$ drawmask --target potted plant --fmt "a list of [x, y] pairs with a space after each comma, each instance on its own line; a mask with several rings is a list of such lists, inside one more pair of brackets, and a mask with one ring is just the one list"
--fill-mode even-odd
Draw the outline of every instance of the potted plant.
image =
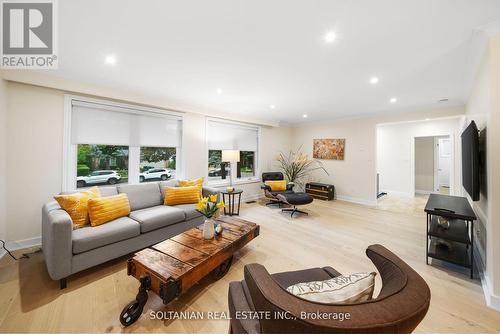
[[317, 160], [309, 158], [309, 156], [301, 152], [301, 146], [295, 151], [291, 150], [286, 154], [280, 153], [277, 159], [279, 163], [283, 173], [286, 179], [291, 183], [297, 184], [298, 186], [303, 187], [303, 183], [302, 179], [307, 176], [312, 172], [316, 170], [323, 170], [328, 176], [329, 174], [323, 166], [321, 162]]
[[224, 208], [224, 203], [221, 201], [217, 203], [218, 195], [211, 195], [207, 197], [202, 197], [196, 205], [196, 210], [206, 217], [203, 227], [203, 239], [212, 239], [215, 233], [214, 224], [214, 216], [218, 215], [218, 210]]

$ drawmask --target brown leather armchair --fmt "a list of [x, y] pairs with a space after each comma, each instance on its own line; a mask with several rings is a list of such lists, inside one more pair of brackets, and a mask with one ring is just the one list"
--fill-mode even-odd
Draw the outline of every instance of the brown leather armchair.
[[[231, 282], [229, 288], [230, 333], [402, 333], [411, 333], [427, 313], [430, 301], [430, 290], [423, 278], [397, 256], [381, 245], [372, 245], [365, 251], [378, 270], [382, 279], [382, 288], [377, 298], [357, 304], [323, 304], [305, 300], [295, 296], [285, 290], [288, 286], [300, 282], [323, 280], [340, 275], [337, 271], [330, 267], [308, 269], [299, 271], [279, 273], [270, 275], [262, 265], [256, 264], [246, 265], [244, 271], [245, 280], [238, 282]], [[337, 319], [343, 314], [344, 321]], [[328, 319], [318, 319], [318, 314], [323, 317]], [[349, 313], [349, 321], [345, 318]]]

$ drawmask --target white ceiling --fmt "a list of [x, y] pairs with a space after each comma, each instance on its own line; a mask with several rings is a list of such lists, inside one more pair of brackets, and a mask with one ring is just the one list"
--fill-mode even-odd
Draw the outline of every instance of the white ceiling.
[[[302, 114], [308, 114], [307, 122], [385, 112], [401, 112], [438, 106], [437, 99], [449, 98], [449, 104], [463, 104], [469, 94], [470, 72], [479, 51], [473, 42], [476, 28], [500, 19], [500, 0], [300, 0], [217, 0], [139, 1], [59, 0], [59, 69], [55, 74], [65, 78], [132, 91], [147, 96], [164, 98], [186, 110], [222, 112], [296, 124], [304, 121]], [[338, 40], [331, 44], [324, 43], [324, 35], [331, 30], [335, 31]], [[106, 65], [104, 60], [109, 53], [116, 56], [115, 66]], [[370, 76], [380, 77], [379, 85], [369, 85]], [[389, 104], [390, 97], [397, 97], [398, 103]], [[216, 94], [219, 87], [223, 94]]]

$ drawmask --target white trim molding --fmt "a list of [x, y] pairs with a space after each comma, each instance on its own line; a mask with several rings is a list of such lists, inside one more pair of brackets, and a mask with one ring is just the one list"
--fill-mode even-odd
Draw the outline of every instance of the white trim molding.
[[[7, 241], [5, 247], [11, 251], [16, 251], [16, 250], [28, 248], [33, 247], [41, 247], [41, 236], [36, 237], [17, 241]], [[4, 250], [4, 249], [0, 249], [0, 259], [8, 253]]]
[[372, 200], [370, 200], [359, 198], [352, 197], [350, 196], [336, 195], [335, 198], [337, 200], [349, 202], [373, 207], [377, 205], [377, 201], [376, 199]]
[[489, 278], [484, 272], [480, 271], [480, 278], [486, 303], [487, 306], [495, 310], [500, 312], [500, 296], [494, 294], [492, 288], [491, 280]]

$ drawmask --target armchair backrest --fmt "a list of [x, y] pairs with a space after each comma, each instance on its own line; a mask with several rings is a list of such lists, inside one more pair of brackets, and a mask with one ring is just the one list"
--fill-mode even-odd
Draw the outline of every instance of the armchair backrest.
[[[261, 311], [273, 313], [286, 312], [297, 320], [276, 319], [260, 320], [261, 332], [266, 333], [282, 332], [287, 334], [300, 332], [329, 333], [406, 333], [412, 332], [426, 314], [430, 301], [430, 291], [426, 283], [416, 272], [397, 256], [381, 245], [373, 245], [368, 247], [367, 254], [379, 271], [383, 284], [379, 297], [362, 303], [341, 305], [331, 304], [323, 304], [305, 300], [295, 296], [288, 292], [276, 282], [263, 266], [256, 264], [246, 265], [244, 271], [245, 281], [257, 312]], [[350, 314], [350, 320], [339, 321], [330, 319], [304, 318], [303, 314]]]
[[275, 181], [284, 180], [284, 176], [282, 172], [265, 172], [263, 173], [262, 174], [262, 180], [263, 182], [268, 181]]

